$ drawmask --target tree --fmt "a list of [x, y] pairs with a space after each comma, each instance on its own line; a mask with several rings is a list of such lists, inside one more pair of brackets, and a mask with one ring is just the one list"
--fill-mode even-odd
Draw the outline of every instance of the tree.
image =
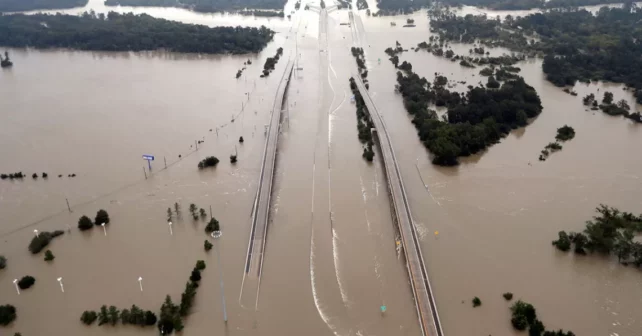
[[157, 320], [157, 316], [153, 312], [148, 310], [148, 311], [145, 312], [145, 325], [150, 326], [156, 324]]
[[568, 235], [565, 231], [560, 231], [558, 234], [558, 240], [553, 241], [552, 244], [558, 248], [560, 250], [565, 252], [570, 250], [571, 246], [571, 241]]
[[23, 277], [18, 281], [18, 285], [20, 289], [27, 289], [34, 285], [35, 281], [35, 278], [31, 276], [28, 275]]
[[98, 324], [99, 326], [104, 324], [109, 323], [110, 319], [109, 318], [108, 310], [106, 305], [102, 305], [99, 311], [98, 316]]
[[203, 260], [198, 260], [196, 264], [195, 269], [197, 269], [201, 271], [205, 269], [206, 267], [205, 261]]
[[179, 217], [181, 212], [180, 206], [176, 201], [174, 205], [175, 211], [177, 218]]
[[6, 268], [7, 262], [7, 258], [2, 255], [0, 255], [0, 269], [2, 269]]
[[112, 305], [112, 306], [109, 307], [108, 312], [108, 318], [109, 322], [112, 326], [116, 324], [119, 320], [120, 316], [120, 312], [117, 307], [116, 307]]
[[237, 155], [230, 155], [230, 161], [233, 165], [234, 164], [237, 162]]
[[95, 219], [95, 225], [99, 225], [104, 224], [102, 223], [109, 224], [110, 223], [110, 219], [108, 214], [105, 210], [101, 209], [97, 212]]
[[619, 102], [618, 100], [617, 106], [622, 109], [628, 111], [630, 110], [630, 107], [627, 101], [623, 99], [622, 98]]
[[200, 214], [200, 216], [202, 220], [206, 220], [207, 214], [205, 210], [206, 209], [200, 208], [199, 212]]
[[488, 78], [487, 84], [486, 85], [487, 87], [492, 89], [496, 89], [500, 87], [500, 83], [493, 77], [495, 76], [490, 75]]
[[84, 324], [89, 325], [93, 324], [98, 317], [96, 312], [94, 311], [84, 311], [82, 314], [80, 319]]
[[201, 280], [201, 274], [199, 270], [198, 269], [194, 269], [192, 272], [191, 277], [190, 275], [190, 280], [194, 282], [197, 282]]
[[243, 143], [244, 141], [244, 140], [243, 136], [240, 136], [239, 139], [239, 143]]
[[6, 326], [13, 322], [16, 318], [17, 314], [16, 315], [16, 310], [14, 306], [8, 304], [6, 305], [0, 305], [0, 325], [5, 326]]
[[130, 323], [132, 319], [132, 315], [129, 309], [123, 309], [120, 314], [120, 318], [123, 325], [130, 324]]
[[557, 129], [557, 131], [556, 140], [563, 141], [565, 141], [573, 139], [575, 135], [575, 132], [573, 128], [569, 126], [565, 125], [562, 127]]
[[219, 159], [213, 156], [208, 156], [210, 157], [207, 157], [203, 160], [199, 162], [198, 167], [199, 169], [203, 169], [209, 167], [214, 167], [219, 163]]
[[198, 219], [198, 215], [197, 210], [198, 210], [197, 206], [193, 203], [189, 205], [189, 210], [192, 216], [195, 221]]
[[206, 224], [205, 230], [208, 234], [214, 231], [220, 231], [220, 226], [219, 221], [212, 217], [207, 225]]
[[172, 219], [172, 212], [171, 208], [168, 207], [167, 212], [167, 220], [169, 223]]
[[78, 222], [78, 227], [81, 231], [85, 231], [90, 229], [93, 228], [93, 224], [91, 220], [86, 216], [81, 216]]
[[205, 240], [204, 244], [204, 248], [206, 252], [207, 251], [211, 250], [213, 246], [212, 243], [211, 243], [207, 240]]
[[481, 305], [482, 304], [481, 300], [477, 297], [474, 297], [472, 300], [473, 307], [477, 307]]
[[519, 300], [511, 306], [512, 318], [511, 322], [512, 322], [514, 327], [518, 330], [524, 330], [527, 325], [531, 325], [536, 319], [536, 313], [535, 308], [530, 304]]
[[503, 297], [508, 301], [512, 300], [513, 296], [513, 294], [509, 292], [507, 292], [503, 294]]
[[609, 92], [610, 91], [605, 91], [603, 97], [602, 103], [605, 104], [611, 104], [613, 101], [613, 93]]
[[44, 260], [47, 261], [52, 261], [56, 258], [55, 257], [51, 251], [49, 250], [48, 249], [45, 253], [45, 255]]

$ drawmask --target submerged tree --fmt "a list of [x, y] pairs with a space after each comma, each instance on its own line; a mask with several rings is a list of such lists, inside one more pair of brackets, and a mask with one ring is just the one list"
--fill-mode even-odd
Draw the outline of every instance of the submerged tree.
[[109, 224], [110, 223], [110, 219], [108, 214], [105, 210], [101, 209], [97, 212], [95, 219], [95, 225]]
[[88, 230], [92, 228], [93, 228], [93, 224], [91, 220], [87, 216], [83, 216], [79, 219], [78, 224], [78, 228], [82, 231]]

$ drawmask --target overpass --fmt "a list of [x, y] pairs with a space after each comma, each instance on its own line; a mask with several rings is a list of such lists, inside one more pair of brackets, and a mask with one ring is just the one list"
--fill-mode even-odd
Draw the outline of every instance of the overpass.
[[270, 121], [266, 130], [266, 138], [259, 181], [251, 218], [251, 228], [249, 240], [243, 280], [245, 285], [245, 275], [250, 275], [254, 280], [254, 286], [256, 286], [256, 303], [258, 303], [258, 295], [268, 224], [272, 189], [273, 184], [279, 134], [280, 130], [280, 119], [285, 97], [295, 62], [289, 59], [284, 72], [280, 80], [275, 97], [271, 113]]
[[405, 257], [420, 324], [423, 336], [443, 336], [443, 333], [434, 297], [422, 254], [418, 235], [412, 217], [408, 201], [392, 143], [385, 125], [384, 121], [371, 98], [367, 89], [359, 76], [353, 76], [359, 91], [366, 105], [376, 130], [376, 138], [380, 148], [386, 174], [394, 218], [398, 225], [401, 236], [401, 241]]

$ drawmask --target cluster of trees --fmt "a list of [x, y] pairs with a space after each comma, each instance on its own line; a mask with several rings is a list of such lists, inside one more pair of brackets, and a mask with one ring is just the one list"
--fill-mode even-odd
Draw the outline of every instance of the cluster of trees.
[[42, 231], [32, 238], [28, 247], [29, 251], [33, 254], [37, 254], [49, 244], [52, 239], [56, 237], [64, 234], [64, 231], [58, 230], [52, 232]]
[[561, 251], [569, 251], [572, 247], [575, 252], [582, 255], [588, 252], [593, 252], [605, 255], [613, 255], [617, 256], [619, 262], [626, 264], [632, 263], [638, 267], [642, 266], [642, 243], [634, 240], [636, 234], [642, 233], [642, 215], [638, 216], [625, 212], [621, 212], [617, 209], [601, 204], [596, 210], [599, 215], [593, 217], [593, 220], [587, 221], [584, 231], [579, 233], [573, 232], [567, 233], [561, 230], [558, 234], [558, 239], [551, 243]]
[[17, 283], [19, 288], [24, 290], [29, 288], [33, 286], [34, 285], [36, 280], [35, 279], [34, 277], [28, 275], [23, 277]]
[[358, 130], [358, 137], [363, 146], [363, 152], [362, 157], [371, 163], [374, 158], [374, 153], [373, 146], [374, 144], [371, 130], [374, 128], [369, 111], [356, 85], [354, 78], [350, 77], [350, 87], [355, 99], [357, 120], [358, 122], [357, 126]]
[[15, 307], [9, 304], [5, 304], [7, 305], [0, 305], [0, 325], [5, 326], [9, 325], [11, 323], [15, 320], [17, 316]]
[[21, 172], [16, 172], [18, 173], [14, 173], [4, 174], [6, 173], [0, 174], [0, 178], [3, 180], [8, 178], [13, 180], [14, 179], [20, 179], [24, 178], [25, 175]]
[[158, 327], [162, 335], [170, 334], [174, 331], [179, 332], [184, 329], [183, 320], [189, 313], [193, 304], [196, 293], [196, 290], [199, 286], [199, 282], [201, 279], [201, 270], [205, 269], [205, 262], [199, 259], [190, 276], [190, 280], [186, 285], [185, 289], [181, 296], [181, 300], [180, 305], [174, 304], [170, 296], [168, 294], [160, 310], [160, 318], [158, 322]]
[[565, 332], [561, 330], [555, 331], [546, 331], [544, 325], [537, 317], [535, 308], [530, 304], [520, 300], [519, 300], [513, 304], [510, 309], [512, 314], [511, 319], [511, 323], [515, 329], [522, 331], [528, 329], [528, 336], [576, 336], [573, 332], [569, 331]]
[[78, 227], [81, 231], [85, 231], [93, 228], [94, 225], [98, 226], [103, 224], [110, 224], [110, 219], [108, 214], [105, 210], [101, 209], [97, 212], [94, 223], [89, 217], [83, 215], [79, 219], [78, 223]]
[[575, 135], [574, 129], [569, 126], [565, 125], [562, 127], [557, 129], [556, 141], [552, 142], [545, 146], [545, 149], [541, 151], [539, 158], [540, 161], [544, 161], [548, 158], [551, 153], [559, 151], [563, 148], [560, 142], [564, 142], [573, 139]]
[[590, 94], [584, 97], [583, 100], [584, 105], [589, 106], [590, 104], [592, 110], [597, 110], [598, 108], [608, 115], [615, 116], [624, 116], [624, 117], [639, 123], [642, 123], [642, 115], [638, 112], [630, 112], [630, 107], [627, 101], [623, 99], [617, 102], [613, 102], [613, 95], [610, 91], [605, 91], [603, 96], [602, 103], [598, 105], [597, 99], [593, 93]]
[[247, 8], [258, 9], [283, 10], [286, 0], [245, 0], [241, 1], [237, 0], [154, 0], [106, 0], [105, 3], [108, 6], [145, 6], [168, 7], [177, 7], [190, 9], [199, 12], [235, 12], [243, 10]]
[[366, 0], [357, 0], [357, 9], [361, 10], [365, 9], [369, 9], [369, 8], [368, 4]]
[[[189, 207], [190, 214], [191, 214], [194, 221], [198, 220], [200, 216], [201, 220], [205, 221], [207, 217], [207, 213], [204, 208], [200, 208], [200, 210], [193, 202]], [[171, 214], [171, 209], [168, 208], [168, 209]]]
[[103, 305], [97, 314], [95, 311], [84, 311], [81, 316], [80, 319], [84, 324], [89, 325], [93, 324], [98, 319], [98, 325], [108, 324], [115, 325], [120, 321], [124, 325], [128, 324], [141, 326], [141, 327], [154, 325], [157, 321], [157, 317], [156, 314], [148, 310], [146, 311], [133, 304], [131, 309], [124, 309], [121, 311], [115, 306], [109, 306]]
[[199, 169], [203, 169], [209, 167], [214, 167], [219, 163], [219, 159], [217, 157], [213, 156], [209, 156], [202, 160], [198, 163], [198, 167]]
[[[451, 49], [444, 49], [444, 47], [448, 47], [448, 44], [443, 41], [439, 41], [439, 37], [431, 36], [429, 41], [432, 43], [423, 42], [419, 43], [414, 51], [424, 50], [431, 52], [434, 56], [446, 58], [454, 62], [456, 61], [460, 61], [460, 65], [474, 68], [474, 64], [482, 66], [486, 65], [495, 66], [506, 66], [505, 71], [519, 72], [519, 68], [513, 67], [511, 66], [525, 59], [525, 56], [521, 55], [511, 55], [476, 57], [455, 54]], [[474, 49], [470, 49], [469, 54], [475, 53]], [[481, 49], [475, 48], [478, 52]]]
[[264, 17], [279, 17], [283, 18], [285, 16], [283, 11], [257, 10], [242, 10], [244, 11], [239, 11], [236, 13], [243, 15], [251, 16]]
[[[457, 165], [457, 157], [474, 154], [496, 143], [513, 129], [527, 125], [528, 119], [537, 116], [542, 110], [541, 100], [534, 88], [525, 83], [522, 77], [504, 82], [498, 89], [468, 86], [469, 90], [465, 95], [450, 91], [445, 87], [449, 80], [443, 76], [436, 76], [432, 84], [412, 71], [406, 71], [405, 75], [401, 72], [397, 73], [397, 90], [403, 97], [405, 108], [413, 117], [413, 122], [421, 140], [434, 156], [433, 163], [440, 165]], [[438, 120], [436, 112], [428, 108], [433, 105], [449, 107], [446, 116], [447, 121]]]
[[279, 47], [274, 57], [268, 57], [265, 62], [264, 64], [264, 68], [261, 76], [259, 77], [264, 77], [269, 76], [269, 75], [275, 68], [275, 66], [278, 62], [283, 53], [283, 48]]
[[377, 0], [377, 6], [380, 10], [373, 16], [385, 16], [390, 15], [409, 14], [426, 7], [430, 6], [432, 0]]
[[78, 7], [84, 7], [88, 2], [88, 0], [0, 0], [0, 12], [8, 12], [27, 11], [43, 9], [60, 9]]
[[213, 216], [205, 227], [205, 232], [209, 234], [215, 231], [220, 231], [220, 224], [218, 220], [215, 218]]
[[619, 0], [548, 0], [550, 1], [542, 0], [445, 0], [444, 3], [449, 5], [456, 6], [467, 5], [487, 8], [495, 10], [524, 10], [536, 8], [559, 8], [584, 6], [613, 3], [619, 3], [623, 1]]
[[255, 53], [263, 49], [273, 37], [274, 32], [268, 28], [216, 27], [212, 28], [202, 25], [183, 24], [178, 22], [155, 18], [145, 14], [136, 15], [132, 13], [122, 14], [111, 12], [106, 15], [91, 12], [77, 16], [57, 14], [53, 15], [42, 14], [30, 15], [0, 15], [0, 44], [11, 47], [64, 48], [83, 50], [126, 51], [163, 50], [178, 52], [220, 54], [230, 53], [234, 54]]

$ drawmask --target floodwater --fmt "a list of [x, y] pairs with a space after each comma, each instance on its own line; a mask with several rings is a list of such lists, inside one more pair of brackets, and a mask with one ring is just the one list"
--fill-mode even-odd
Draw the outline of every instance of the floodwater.
[[[0, 304], [10, 303], [18, 307], [18, 320], [5, 330], [34, 336], [46, 333], [66, 335], [156, 333], [155, 328], [84, 326], [78, 320], [82, 311], [112, 304], [124, 309], [133, 304], [156, 311], [167, 293], [177, 302], [195, 261], [202, 258], [208, 263], [185, 332], [191, 334], [271, 335], [284, 334], [337, 335], [420, 335], [420, 331], [403, 259], [395, 247], [396, 231], [391, 218], [388, 196], [379, 154], [372, 165], [362, 160], [348, 78], [357, 68], [348, 48], [357, 44], [364, 46], [369, 69], [370, 91], [389, 127], [417, 227], [446, 335], [511, 335], [509, 305], [500, 295], [508, 291], [533, 304], [547, 327], [570, 329], [579, 335], [638, 335], [642, 329], [638, 310], [642, 289], [639, 271], [604, 259], [558, 253], [550, 244], [559, 230], [580, 230], [600, 202], [639, 214], [642, 196], [638, 150], [642, 131], [626, 119], [583, 109], [581, 96], [608, 89], [634, 106], [630, 94], [613, 84], [576, 85], [577, 97], [570, 96], [544, 80], [539, 60], [519, 63], [526, 81], [537, 89], [545, 109], [527, 128], [515, 130], [499, 144], [451, 169], [432, 166], [395, 89], [395, 70], [382, 50], [398, 41], [407, 49], [430, 37], [425, 11], [413, 14], [417, 28], [401, 28], [406, 17], [357, 17], [357, 33], [339, 23], [348, 21], [348, 11], [336, 11], [326, 15], [303, 10], [289, 19], [243, 19], [217, 14], [200, 14], [179, 9], [135, 8], [155, 16], [212, 26], [231, 23], [242, 25], [266, 24], [279, 33], [261, 54], [245, 56], [213, 56], [158, 53], [107, 53], [64, 51], [10, 50], [15, 66], [0, 73], [0, 172], [22, 171], [29, 176], [22, 181], [0, 181], [0, 251], [10, 262], [0, 274]], [[298, 70], [293, 76], [282, 121], [272, 209], [257, 307], [242, 305], [241, 290], [252, 206], [257, 186], [264, 141], [263, 132], [286, 61], [282, 59], [268, 79], [258, 78], [263, 64], [282, 45], [287, 59], [300, 53]], [[477, 71], [422, 52], [409, 51], [399, 56], [429, 80], [438, 71], [453, 79], [475, 85], [481, 78]], [[202, 250], [204, 221], [193, 221], [188, 211], [190, 202], [211, 211], [221, 223], [223, 235], [208, 254]], [[57, 259], [50, 264], [26, 251], [34, 230], [67, 229], [72, 229], [49, 245]], [[576, 137], [544, 162], [536, 161], [540, 150], [554, 139], [556, 129], [566, 124], [575, 127]], [[112, 216], [105, 235], [99, 226], [85, 234], [75, 229], [82, 214], [92, 217], [103, 207]], [[29, 274], [37, 279], [35, 286], [17, 295], [11, 280]], [[197, 161], [214, 154], [222, 160], [216, 168], [197, 171]], [[182, 208], [182, 218], [173, 218], [171, 235], [165, 211], [177, 201]], [[141, 154], [155, 154], [151, 176], [145, 179]], [[223, 276], [228, 322], [224, 324], [219, 276]], [[233, 77], [248, 58], [252, 61], [239, 80]], [[49, 172], [49, 179], [31, 180], [31, 172]], [[479, 296], [484, 304], [473, 310], [470, 299]], [[238, 152], [239, 163], [231, 165], [227, 156]], [[470, 46], [455, 46], [456, 53], [466, 53]], [[105, 8], [90, 0], [91, 9]], [[143, 277], [143, 291], [139, 290], [138, 277]], [[56, 278], [63, 277], [64, 294]]]

